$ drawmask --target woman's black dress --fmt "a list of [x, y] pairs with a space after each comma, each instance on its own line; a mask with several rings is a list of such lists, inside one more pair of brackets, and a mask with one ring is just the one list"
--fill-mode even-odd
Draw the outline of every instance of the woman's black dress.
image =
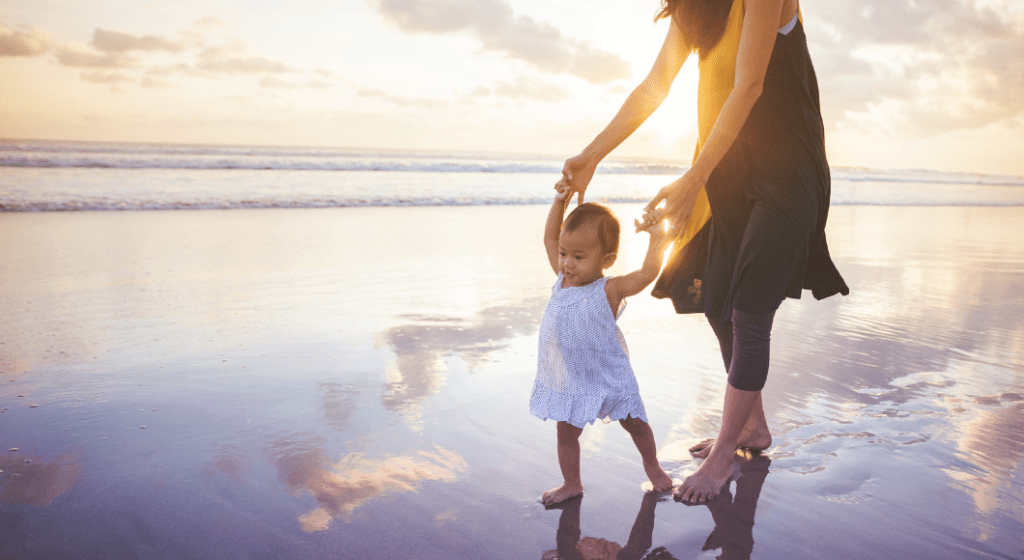
[[654, 297], [670, 297], [679, 313], [705, 312], [707, 316], [728, 323], [734, 310], [761, 315], [775, 311], [786, 297], [799, 298], [803, 289], [810, 289], [817, 299], [850, 292], [829, 256], [824, 231], [830, 200], [830, 173], [826, 158], [818, 89], [802, 25], [798, 23], [788, 35], [778, 34], [766, 74], [763, 89], [737, 139], [705, 184], [712, 216], [698, 235], [669, 261], [654, 288]]

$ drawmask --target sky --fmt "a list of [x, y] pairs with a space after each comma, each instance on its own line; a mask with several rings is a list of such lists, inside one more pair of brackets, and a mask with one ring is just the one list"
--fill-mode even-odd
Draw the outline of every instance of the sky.
[[[607, 123], [650, 68], [667, 32], [668, 21], [653, 22], [659, 0], [5, 0], [0, 6], [0, 138], [273, 145], [484, 151], [570, 156], [579, 152]], [[1024, 175], [1024, 0], [802, 0], [801, 9], [819, 82], [830, 164], [836, 166]], [[696, 139], [696, 60], [690, 57], [663, 106], [613, 155], [688, 160]]]

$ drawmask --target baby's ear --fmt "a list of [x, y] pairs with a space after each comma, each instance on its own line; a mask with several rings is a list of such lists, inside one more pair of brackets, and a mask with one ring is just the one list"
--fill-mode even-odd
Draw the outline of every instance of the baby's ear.
[[617, 253], [605, 253], [602, 268], [606, 269], [612, 266], [616, 260], [617, 256]]

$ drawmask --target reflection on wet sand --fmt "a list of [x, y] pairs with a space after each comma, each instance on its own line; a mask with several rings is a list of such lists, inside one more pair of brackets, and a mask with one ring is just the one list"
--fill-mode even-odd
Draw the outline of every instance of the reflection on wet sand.
[[277, 469], [279, 478], [295, 493], [310, 492], [321, 506], [298, 518], [302, 531], [310, 532], [326, 530], [335, 518], [351, 521], [354, 511], [374, 499], [385, 495], [416, 490], [422, 481], [435, 480], [455, 483], [458, 473], [468, 468], [466, 462], [460, 455], [435, 445], [433, 451], [411, 452], [378, 460], [365, 457], [362, 453], [351, 453], [332, 464], [324, 452], [312, 442], [282, 441], [271, 446], [270, 455]]
[[985, 529], [990, 526], [984, 519], [1004, 508], [1015, 519], [1024, 519], [1024, 494], [1019, 486], [1014, 484], [1014, 476], [1024, 457], [1024, 403], [1018, 402], [1021, 397], [1019, 393], [1005, 393], [1001, 395], [975, 398], [973, 407], [979, 410], [977, 416], [963, 426], [957, 439], [957, 449], [960, 454], [981, 468], [980, 472], [970, 473], [952, 469], [945, 469], [949, 475], [969, 487], [978, 517], [973, 524], [981, 530], [975, 537], [985, 540], [993, 536]]
[[386, 330], [382, 335], [384, 341], [394, 351], [395, 363], [389, 366], [387, 373], [388, 383], [382, 402], [387, 409], [414, 415], [423, 400], [439, 391], [446, 371], [444, 356], [457, 355], [471, 370], [487, 360], [489, 356], [507, 346], [512, 338], [531, 334], [537, 327], [538, 314], [544, 302], [538, 299], [515, 305], [494, 306], [482, 309], [469, 321], [456, 317], [406, 316], [398, 318], [411, 322]]
[[[989, 516], [1001, 509], [1006, 509], [1015, 518], [1024, 520], [1024, 497], [1014, 479], [1024, 457], [1024, 389], [1019, 384], [1019, 377], [1012, 380], [1019, 385], [1005, 386], [993, 394], [977, 394], [971, 384], [973, 380], [984, 379], [990, 383], [1006, 375], [989, 371], [983, 375], [978, 368], [994, 368], [981, 364], [966, 364], [944, 373], [928, 372], [905, 376], [889, 383], [900, 391], [913, 396], [913, 408], [905, 406], [899, 411], [902, 415], [917, 414], [914, 408], [928, 410], [944, 410], [942, 415], [943, 423], [935, 426], [935, 433], [923, 434], [926, 439], [940, 436], [939, 428], [948, 428], [954, 441], [956, 452], [965, 463], [977, 468], [964, 469], [963, 465], [943, 468], [945, 473], [968, 488], [979, 519], [974, 520], [976, 528], [988, 526], [981, 518]], [[986, 535], [974, 535], [980, 539]]]
[[[467, 465], [461, 455], [437, 446], [431, 451], [413, 451], [382, 459], [371, 459], [360, 453], [350, 453], [333, 464], [318, 441], [301, 440], [282, 440], [270, 446], [269, 454], [278, 471], [278, 476], [293, 493], [310, 492], [321, 506], [299, 517], [299, 526], [306, 532], [326, 530], [335, 518], [350, 521], [356, 509], [384, 495], [416, 490], [421, 482], [431, 480], [454, 482]], [[456, 356], [471, 369], [484, 362], [495, 352], [507, 347], [511, 339], [532, 333], [536, 326], [537, 310], [544, 302], [537, 300], [518, 305], [494, 306], [482, 309], [470, 321], [453, 317], [403, 316], [398, 318], [410, 322], [382, 332], [382, 338], [394, 353], [395, 361], [387, 370], [388, 381], [381, 398], [384, 408], [404, 415], [410, 425], [418, 416], [422, 401], [440, 391], [447, 368], [443, 358]], [[320, 412], [325, 424], [340, 431], [350, 429], [353, 414], [359, 405], [361, 391], [349, 383], [323, 382], [317, 385], [323, 396]], [[223, 449], [207, 468], [239, 480], [241, 471], [237, 457]], [[452, 520], [455, 512], [444, 512], [434, 522], [442, 525]]]
[[[757, 502], [771, 463], [767, 456], [748, 454], [737, 456], [734, 466], [736, 494], [734, 498], [728, 486], [714, 499], [701, 504], [687, 503], [689, 507], [708, 507], [716, 526], [703, 545], [702, 551], [721, 549], [722, 553], [718, 558], [722, 560], [749, 560], [754, 544], [752, 533]], [[661, 495], [648, 491], [644, 496], [625, 547], [602, 538], [581, 537], [580, 512], [583, 497], [572, 499], [556, 507], [562, 511], [556, 536], [557, 549], [544, 552], [542, 560], [671, 560], [675, 558], [665, 547], [658, 547], [648, 553], [653, 543], [655, 509]]]
[[[655, 508], [660, 498], [659, 494], [647, 492], [644, 496], [637, 516], [625, 547], [602, 538], [588, 537], [581, 538], [580, 513], [583, 496], [571, 499], [554, 507], [562, 510], [556, 535], [557, 549], [545, 552], [542, 556], [542, 560], [640, 560], [652, 545]], [[651, 557], [671, 559], [671, 555], [663, 556], [655, 556]]]
[[245, 477], [245, 459], [237, 450], [230, 446], [222, 445], [215, 454], [212, 460], [203, 467], [203, 471], [208, 474], [222, 474], [236, 482], [242, 482]]
[[359, 391], [352, 389], [350, 385], [334, 382], [325, 382], [318, 384], [318, 388], [324, 393], [321, 408], [321, 416], [326, 424], [340, 431], [346, 430], [350, 424], [352, 415], [358, 404]]
[[46, 462], [20, 452], [15, 448], [5, 454], [0, 454], [0, 504], [32, 504], [40, 506], [49, 506], [57, 497], [71, 489], [75, 484], [81, 471], [80, 453], [75, 449], [71, 449], [53, 460]]
[[[757, 502], [764, 482], [768, 474], [771, 461], [768, 457], [760, 455], [747, 456], [739, 467], [740, 475], [735, 479], [736, 495], [732, 496], [729, 485], [714, 499], [706, 503], [715, 522], [715, 527], [703, 546], [702, 551], [721, 549], [722, 553], [718, 558], [722, 560], [746, 560], [750, 558], [753, 550], [754, 542], [752, 533]], [[741, 463], [738, 456], [735, 463]]]

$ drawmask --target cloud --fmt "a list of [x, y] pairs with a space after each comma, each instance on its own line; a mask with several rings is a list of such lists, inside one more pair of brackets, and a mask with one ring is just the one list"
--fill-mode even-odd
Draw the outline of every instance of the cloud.
[[38, 457], [21, 453], [15, 448], [9, 452], [0, 455], [0, 472], [5, 474], [5, 484], [0, 487], [0, 504], [32, 504], [38, 506], [49, 506], [56, 498], [72, 489], [75, 485], [82, 469], [82, 453], [76, 448], [71, 448], [61, 455], [48, 462]]
[[480, 86], [470, 95], [474, 97], [486, 97], [492, 95], [514, 99], [532, 99], [542, 101], [555, 102], [570, 98], [570, 94], [562, 88], [554, 84], [542, 83], [525, 79], [520, 79], [516, 83], [500, 81], [491, 88]]
[[357, 91], [357, 95], [361, 97], [372, 97], [380, 98], [400, 106], [415, 107], [434, 110], [447, 107], [449, 102], [441, 100], [412, 98], [390, 94], [378, 89], [370, 89], [364, 88]]
[[258, 82], [259, 87], [270, 88], [274, 88], [290, 90], [305, 89], [316, 89], [321, 90], [333, 87], [333, 84], [320, 80], [314, 80], [304, 83], [293, 82], [280, 79], [275, 76], [267, 75]]
[[202, 51], [198, 56], [197, 68], [211, 72], [230, 73], [284, 73], [292, 70], [283, 63], [260, 56], [247, 55], [245, 45], [238, 40], [229, 44], [210, 47]]
[[157, 65], [151, 66], [146, 70], [147, 75], [154, 76], [187, 75], [187, 76], [200, 77], [208, 75], [197, 70], [187, 63], [176, 63], [168, 65]]
[[132, 56], [121, 54], [98, 54], [85, 51], [72, 47], [60, 47], [55, 53], [58, 62], [63, 66], [85, 68], [134, 68], [140, 65], [139, 60]]
[[98, 28], [94, 31], [92, 44], [96, 49], [108, 53], [122, 53], [134, 50], [143, 50], [147, 51], [162, 50], [174, 52], [178, 52], [186, 48], [183, 43], [160, 37], [149, 35], [141, 37], [117, 31], [111, 31]]
[[404, 31], [411, 33], [448, 34], [465, 32], [475, 37], [485, 50], [494, 51], [524, 61], [545, 72], [556, 74], [569, 74], [597, 84], [631, 77], [630, 64], [617, 55], [600, 49], [581, 41], [563, 36], [559, 30], [551, 25], [523, 15], [515, 15], [510, 4], [504, 0], [380, 0], [377, 10]]
[[26, 31], [17, 31], [9, 29], [6, 25], [0, 22], [0, 56], [17, 56], [32, 57], [41, 55], [48, 49], [48, 43], [40, 30], [34, 28]]
[[149, 75], [144, 75], [139, 82], [140, 86], [150, 89], [171, 88], [175, 86], [172, 83]]
[[815, 63], [821, 85], [823, 109], [827, 121], [870, 126], [880, 118], [899, 135], [924, 135], [982, 126], [1024, 114], [1024, 9], [1013, 10], [992, 0], [934, 0], [927, 2], [903, 2], [877, 1], [870, 4], [853, 0], [819, 0], [804, 6]]
[[86, 81], [101, 84], [114, 84], [134, 82], [137, 81], [134, 78], [117, 72], [107, 72], [99, 70], [91, 72], [86, 72], [82, 73], [81, 78]]
[[222, 29], [228, 27], [228, 24], [222, 20], [213, 16], [209, 17], [205, 17], [195, 21], [194, 26], [198, 28], [211, 30]]
[[334, 519], [340, 518], [348, 522], [352, 521], [358, 508], [391, 495], [417, 491], [424, 481], [437, 481], [451, 483], [457, 482], [461, 473], [469, 467], [463, 456], [436, 445], [429, 451], [409, 451], [401, 455], [372, 460], [361, 453], [349, 453], [333, 464], [317, 442], [287, 440], [273, 443], [268, 452], [277, 469], [279, 478], [294, 493], [309, 493], [318, 503], [318, 507], [298, 518], [300, 528], [307, 533], [327, 530]]
[[535, 298], [511, 305], [498, 305], [481, 309], [468, 320], [452, 316], [399, 316], [410, 322], [390, 328], [383, 333], [383, 339], [392, 350], [395, 357], [394, 369], [388, 371], [388, 389], [383, 398], [383, 405], [389, 410], [399, 410], [415, 417], [424, 399], [438, 392], [442, 385], [444, 370], [436, 366], [445, 356], [456, 355], [470, 367], [485, 362], [487, 357], [510, 345], [512, 340], [528, 335], [535, 330], [537, 318], [544, 306], [544, 298]]

